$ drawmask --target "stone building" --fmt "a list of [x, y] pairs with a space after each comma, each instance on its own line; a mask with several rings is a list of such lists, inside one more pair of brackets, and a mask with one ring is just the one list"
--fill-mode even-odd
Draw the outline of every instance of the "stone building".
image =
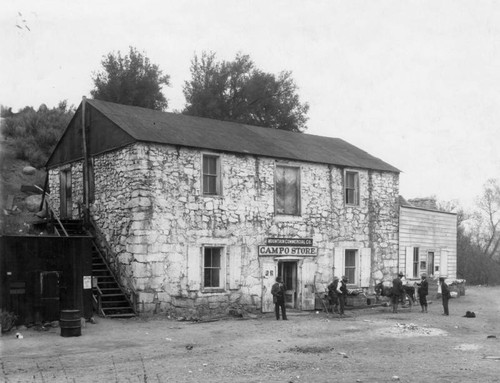
[[340, 139], [263, 128], [84, 99], [47, 164], [52, 203], [60, 217], [75, 218], [87, 210], [111, 252], [108, 257], [122, 284], [145, 311], [179, 312], [201, 315], [210, 312], [236, 309], [272, 311], [270, 288], [277, 275], [283, 276], [287, 289], [287, 306], [303, 310], [314, 309], [316, 291], [323, 291], [334, 276], [348, 275], [350, 288], [372, 288], [376, 280], [391, 278], [398, 270], [399, 170], [377, 158]]

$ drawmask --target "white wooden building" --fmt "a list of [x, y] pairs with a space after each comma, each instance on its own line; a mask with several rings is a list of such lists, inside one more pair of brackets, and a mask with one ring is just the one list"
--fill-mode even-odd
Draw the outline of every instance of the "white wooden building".
[[400, 208], [399, 231], [399, 270], [403, 272], [408, 280], [419, 279], [422, 273], [426, 273], [431, 278], [436, 278], [443, 276], [449, 279], [456, 279], [457, 269], [457, 214], [405, 204], [401, 204]]

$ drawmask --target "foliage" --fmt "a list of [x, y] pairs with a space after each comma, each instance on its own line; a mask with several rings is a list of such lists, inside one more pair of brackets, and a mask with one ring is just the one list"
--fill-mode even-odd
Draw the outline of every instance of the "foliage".
[[482, 195], [478, 200], [476, 208], [473, 212], [467, 212], [455, 203], [441, 204], [441, 207], [446, 206], [457, 213], [457, 271], [459, 278], [465, 279], [471, 284], [495, 285], [500, 284], [500, 251], [499, 247], [500, 237], [500, 188], [497, 180], [490, 179], [484, 186]]
[[129, 54], [123, 57], [119, 51], [116, 53], [110, 53], [102, 58], [101, 62], [103, 69], [99, 72], [95, 73], [92, 78], [95, 88], [90, 92], [92, 96], [97, 99], [128, 105], [133, 105], [158, 110], [164, 110], [168, 107], [168, 102], [162, 92], [162, 85], [170, 86], [170, 76], [164, 75], [157, 65], [150, 62], [149, 58], [137, 51], [137, 49], [130, 47]]
[[480, 229], [478, 239], [478, 243], [481, 247], [483, 253], [491, 259], [500, 260], [500, 186], [497, 179], [489, 179], [483, 187], [483, 192], [481, 197], [478, 202], [479, 211], [478, 212], [478, 221]]
[[481, 247], [476, 243], [471, 235], [462, 228], [459, 227], [457, 239], [457, 273], [459, 278], [466, 279], [469, 284], [475, 285], [479, 284], [484, 285], [496, 285], [500, 284], [500, 263], [490, 258], [485, 254], [482, 251]]
[[10, 312], [4, 311], [0, 311], [0, 320], [2, 332], [7, 332], [11, 330], [15, 325], [18, 318], [16, 314]]
[[50, 109], [43, 103], [36, 111], [33, 107], [27, 106], [18, 112], [4, 118], [1, 125], [1, 131], [5, 138], [11, 140], [15, 149], [17, 158], [28, 161], [33, 166], [38, 168], [44, 165], [74, 113], [73, 105], [69, 108], [66, 101], [61, 101], [57, 107]]
[[196, 54], [191, 64], [191, 81], [186, 81], [183, 89], [186, 100], [186, 106], [183, 112], [185, 114], [285, 130], [303, 132], [306, 128], [308, 104], [300, 102], [297, 92], [298, 88], [293, 79], [291, 72], [284, 71], [276, 75], [264, 72], [258, 69], [248, 55], [237, 54], [233, 61], [217, 61], [214, 53], [203, 52], [200, 59]]

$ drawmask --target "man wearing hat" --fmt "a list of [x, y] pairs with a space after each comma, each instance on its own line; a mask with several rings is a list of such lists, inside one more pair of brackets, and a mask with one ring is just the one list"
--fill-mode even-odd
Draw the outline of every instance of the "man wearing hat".
[[399, 272], [397, 277], [393, 281], [392, 293], [391, 300], [393, 309], [393, 313], [397, 313], [398, 305], [399, 301], [405, 296], [405, 292], [403, 286], [401, 278], [405, 275], [401, 272]]
[[273, 301], [275, 305], [275, 309], [276, 319], [279, 320], [280, 318], [280, 307], [281, 311], [283, 320], [287, 320], [285, 304], [285, 291], [286, 289], [283, 283], [283, 279], [279, 275], [276, 279], [276, 283], [272, 286], [271, 293], [273, 296]]
[[336, 275], [333, 279], [333, 282], [329, 285], [328, 286], [328, 295], [330, 307], [332, 313], [338, 311], [339, 302], [337, 289], [339, 283], [339, 279]]
[[347, 286], [348, 280], [347, 276], [342, 276], [342, 277], [339, 283], [338, 282], [337, 290], [339, 301], [339, 313], [340, 317], [344, 317], [344, 310], [346, 299], [348, 292]]
[[421, 276], [421, 282], [417, 284], [419, 287], [418, 292], [419, 296], [419, 300], [421, 307], [421, 312], [423, 313], [427, 313], [427, 308], [428, 306], [426, 296], [427, 298], [428, 292], [428, 282], [426, 278], [428, 276], [424, 272]]
[[444, 312], [443, 316], [444, 315], [448, 316], [449, 314], [448, 302], [451, 296], [449, 288], [445, 281], [445, 276], [441, 276], [439, 279], [439, 282], [441, 286], [441, 291], [442, 301]]

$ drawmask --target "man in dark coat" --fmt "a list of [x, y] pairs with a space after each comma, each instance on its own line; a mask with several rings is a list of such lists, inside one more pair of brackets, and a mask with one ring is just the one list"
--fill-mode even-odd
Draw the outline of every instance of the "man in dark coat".
[[393, 281], [392, 293], [391, 300], [393, 309], [393, 313], [397, 313], [399, 301], [405, 296], [405, 292], [403, 286], [401, 278], [405, 275], [401, 272], [399, 272], [397, 277]]
[[339, 283], [339, 278], [335, 276], [332, 283], [328, 286], [328, 296], [329, 300], [330, 308], [332, 312], [337, 312], [339, 303], [337, 288]]
[[280, 318], [280, 307], [281, 311], [283, 320], [287, 320], [285, 304], [285, 291], [286, 289], [284, 285], [281, 277], [276, 277], [276, 283], [272, 286], [271, 293], [273, 296], [273, 301], [275, 305], [275, 309], [276, 319], [279, 320]]
[[347, 284], [348, 280], [346, 276], [342, 276], [342, 277], [337, 287], [337, 291], [339, 302], [339, 311], [340, 317], [344, 317], [344, 310], [346, 298], [348, 293]]
[[419, 296], [419, 300], [421, 307], [421, 312], [423, 313], [427, 313], [427, 309], [428, 305], [427, 303], [428, 287], [428, 282], [426, 278], [427, 276], [424, 272], [421, 276], [421, 282], [417, 284], [419, 287], [418, 292]]
[[451, 296], [450, 291], [448, 286], [445, 282], [445, 277], [440, 277], [439, 280], [441, 287], [441, 291], [442, 301], [444, 312], [443, 316], [444, 315], [448, 316], [449, 315], [448, 302]]

